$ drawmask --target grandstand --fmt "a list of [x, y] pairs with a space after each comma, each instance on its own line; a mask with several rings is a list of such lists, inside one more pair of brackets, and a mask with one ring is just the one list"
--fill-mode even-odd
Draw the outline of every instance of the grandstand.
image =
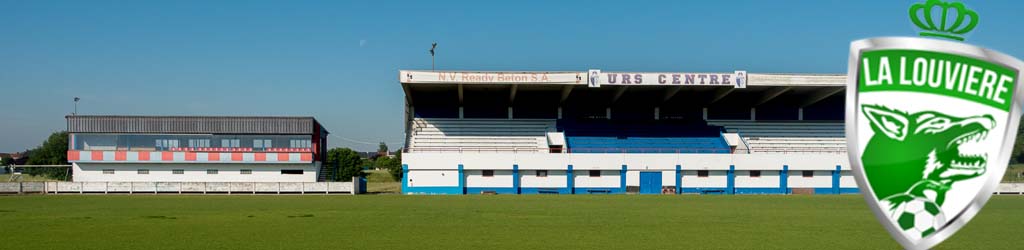
[[843, 122], [816, 122], [798, 121], [762, 122], [735, 120], [717, 120], [708, 122], [724, 127], [726, 131], [736, 133], [749, 145], [751, 153], [846, 153], [846, 142]]
[[462, 152], [467, 151], [505, 152], [548, 152], [548, 146], [546, 135], [550, 132], [555, 132], [555, 120], [549, 119], [517, 119], [513, 120], [503, 119], [447, 119], [443, 118], [433, 119], [415, 118], [412, 122], [412, 127], [410, 131], [409, 150], [415, 152], [448, 151]]
[[403, 158], [403, 194], [550, 193], [566, 194], [619, 193], [785, 194], [796, 193], [837, 194], [858, 192], [847, 160], [843, 124], [845, 75], [787, 74], [748, 74], [743, 71], [723, 73], [685, 73], [603, 72], [596, 70], [573, 72], [507, 72], [403, 71], [398, 75], [406, 96], [406, 146]]

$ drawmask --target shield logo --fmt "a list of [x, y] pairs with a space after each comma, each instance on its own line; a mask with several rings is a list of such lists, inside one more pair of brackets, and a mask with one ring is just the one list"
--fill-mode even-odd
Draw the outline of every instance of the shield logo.
[[849, 157], [862, 194], [878, 219], [895, 239], [907, 249], [927, 249], [940, 243], [966, 224], [984, 205], [996, 189], [1006, 169], [1018, 127], [1023, 101], [1020, 72], [1024, 67], [1024, 62], [1001, 53], [963, 43], [923, 38], [892, 37], [859, 40], [852, 43], [849, 61], [846, 118], [846, 127]]

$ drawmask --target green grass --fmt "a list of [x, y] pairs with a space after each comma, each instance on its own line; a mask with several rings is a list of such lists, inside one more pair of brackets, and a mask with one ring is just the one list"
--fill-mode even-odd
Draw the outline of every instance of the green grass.
[[1020, 183], [1024, 182], [1024, 168], [1024, 164], [1011, 164], [1007, 169], [1002, 182], [1005, 183]]
[[363, 172], [368, 173], [367, 177], [367, 193], [382, 194], [387, 193], [396, 194], [401, 193], [401, 183], [394, 179], [387, 170], [367, 170]]
[[[376, 249], [689, 249], [897, 249], [897, 245], [875, 220], [860, 196], [656, 196], [621, 195], [425, 196], [377, 195], [357, 196], [144, 196], [110, 195], [104, 196], [0, 196], [0, 243], [4, 249]], [[967, 227], [936, 249], [1020, 249], [1024, 242], [1018, 231], [1024, 223], [1024, 196], [996, 196]]]
[[[56, 181], [56, 179], [53, 179], [42, 176], [35, 176], [24, 174], [23, 173], [21, 181]], [[11, 174], [0, 174], [0, 182], [6, 182], [10, 181]]]

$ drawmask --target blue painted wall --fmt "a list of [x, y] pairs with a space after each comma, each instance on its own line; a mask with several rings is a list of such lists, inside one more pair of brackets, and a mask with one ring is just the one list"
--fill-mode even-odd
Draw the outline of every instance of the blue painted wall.
[[728, 194], [734, 194], [735, 192], [735, 166], [731, 164], [727, 173], [727, 186], [725, 192]]
[[678, 194], [682, 193], [682, 178], [681, 165], [676, 165], [675, 170], [675, 193]]

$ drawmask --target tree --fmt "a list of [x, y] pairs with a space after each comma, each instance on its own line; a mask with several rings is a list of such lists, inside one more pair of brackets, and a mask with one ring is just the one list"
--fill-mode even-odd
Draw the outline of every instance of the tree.
[[[67, 157], [68, 145], [68, 133], [64, 131], [52, 133], [42, 145], [26, 152], [28, 158], [27, 165], [68, 165]], [[27, 174], [37, 176], [45, 176], [51, 178], [66, 179], [69, 172], [64, 168], [27, 168], [23, 171]]]
[[394, 157], [385, 157], [387, 156], [378, 157], [374, 163], [374, 167], [382, 169], [386, 169], [392, 177], [396, 180], [401, 180], [403, 172], [402, 170], [401, 155], [401, 150], [394, 152]]
[[334, 169], [336, 180], [341, 181], [351, 181], [353, 177], [361, 177], [366, 176], [361, 167], [362, 161], [358, 153], [348, 148], [333, 148], [327, 152], [327, 162], [328, 166]]
[[389, 172], [395, 180], [401, 180], [403, 177], [403, 172], [401, 156], [402, 158], [402, 152], [401, 150], [397, 150], [394, 154], [393, 163], [387, 168]]
[[2, 167], [10, 172], [9, 166], [14, 163], [14, 159], [12, 157], [8, 156], [3, 156], [5, 157], [0, 158], [0, 167]]
[[380, 142], [379, 147], [377, 152], [380, 153], [384, 153], [389, 152], [388, 146], [387, 146], [385, 142]]

